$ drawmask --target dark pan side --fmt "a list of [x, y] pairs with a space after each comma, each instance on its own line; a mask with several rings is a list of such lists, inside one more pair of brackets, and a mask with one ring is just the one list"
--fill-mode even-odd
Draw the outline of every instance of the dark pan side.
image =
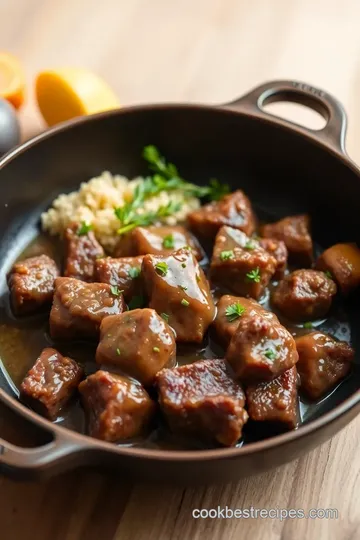
[[[262, 85], [243, 97], [231, 103], [217, 107], [190, 105], [162, 105], [128, 108], [79, 119], [50, 130], [13, 151], [0, 161], [0, 279], [1, 291], [5, 286], [6, 274], [13, 262], [36, 233], [40, 212], [50, 204], [57, 194], [75, 189], [80, 183], [106, 170], [132, 176], [145, 172], [141, 157], [142, 148], [150, 143], [159, 147], [169, 160], [177, 164], [185, 177], [199, 185], [212, 176], [229, 183], [232, 189], [241, 188], [248, 194], [255, 206], [274, 218], [304, 212], [311, 213], [315, 241], [325, 248], [337, 242], [355, 241], [359, 243], [360, 219], [358, 204], [360, 197], [360, 171], [345, 154], [344, 143], [346, 123], [345, 114], [340, 104], [325, 92], [302, 83], [290, 81], [279, 81]], [[292, 460], [327, 440], [354, 418], [360, 410], [360, 377], [356, 359], [354, 372], [319, 409], [314, 419], [294, 431], [237, 448], [194, 451], [170, 451], [120, 447], [89, 438], [47, 421], [18, 402], [13, 389], [3, 372], [0, 376], [0, 399], [15, 412], [48, 433], [48, 443], [36, 448], [24, 449], [0, 439], [0, 471], [14, 476], [30, 478], [50, 475], [75, 467], [89, 465], [116, 468], [127, 477], [150, 481], [178, 482], [182, 484], [224, 482], [258, 473]], [[298, 102], [319, 111], [328, 122], [321, 131], [312, 131], [268, 114], [262, 109], [265, 103], [284, 100]], [[346, 306], [352, 332], [354, 349], [360, 351], [358, 298], [355, 294]]]

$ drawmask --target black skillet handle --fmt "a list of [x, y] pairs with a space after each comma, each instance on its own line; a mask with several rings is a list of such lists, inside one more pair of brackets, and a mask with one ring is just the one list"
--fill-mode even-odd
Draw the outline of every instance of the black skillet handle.
[[0, 474], [4, 474], [15, 478], [26, 479], [37, 479], [50, 476], [57, 473], [72, 469], [80, 465], [89, 464], [90, 453], [88, 446], [84, 443], [79, 442], [77, 434], [69, 432], [65, 430], [53, 429], [53, 424], [46, 420], [36, 415], [26, 407], [19, 403], [14, 403], [14, 399], [9, 397], [3, 390], [0, 390], [0, 400], [15, 412], [44, 430], [51, 435], [52, 441], [36, 448], [26, 448], [15, 445], [0, 437]]
[[[339, 101], [331, 95], [320, 89], [302, 82], [287, 80], [267, 82], [255, 88], [243, 96], [229, 103], [222, 105], [227, 109], [243, 111], [264, 118], [276, 118], [276, 123], [286, 126], [296, 127], [297, 131], [306, 135], [310, 135], [314, 139], [326, 144], [330, 148], [345, 155], [345, 138], [347, 121], [345, 112], [343, 107]], [[277, 117], [265, 111], [263, 107], [267, 104], [281, 101], [292, 102], [307, 106], [321, 114], [327, 122], [324, 128], [317, 130], [313, 130], [284, 119]]]

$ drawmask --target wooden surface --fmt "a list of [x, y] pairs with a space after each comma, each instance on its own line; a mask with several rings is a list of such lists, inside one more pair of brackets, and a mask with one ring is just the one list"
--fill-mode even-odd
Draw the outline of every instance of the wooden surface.
[[[0, 0], [0, 49], [9, 50], [19, 56], [26, 66], [29, 88], [28, 102], [21, 114], [25, 137], [40, 131], [42, 124], [33, 102], [31, 83], [36, 72], [44, 68], [65, 65], [85, 66], [101, 74], [117, 92], [123, 104], [168, 101], [188, 101], [218, 103], [233, 99], [263, 80], [278, 78], [295, 78], [322, 87], [337, 96], [344, 104], [350, 117], [347, 144], [350, 155], [360, 163], [360, 64], [360, 2], [356, 0], [173, 0]], [[360, 418], [331, 441], [299, 460], [270, 473], [222, 487], [190, 489], [138, 485], [124, 486], [120, 478], [87, 471], [71, 473], [42, 484], [15, 483], [0, 478], [0, 540], [30, 539], [43, 540], [181, 539], [219, 538], [335, 540], [360, 539], [360, 506], [358, 498], [360, 487]], [[338, 508], [338, 520], [196, 520], [191, 517], [192, 508], [210, 508], [218, 505], [241, 508], [253, 506], [259, 508]], [[312, 116], [296, 110], [296, 119], [308, 119]]]

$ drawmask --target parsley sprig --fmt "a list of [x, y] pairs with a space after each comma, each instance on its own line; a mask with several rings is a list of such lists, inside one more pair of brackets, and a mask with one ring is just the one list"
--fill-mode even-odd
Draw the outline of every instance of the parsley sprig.
[[261, 279], [260, 268], [258, 267], [245, 274], [248, 281], [252, 281], [256, 283], [259, 283]]
[[225, 313], [226, 317], [229, 322], [233, 322], [244, 314], [246, 310], [244, 306], [243, 306], [238, 302], [237, 302], [230, 305], [226, 308]]
[[176, 190], [180, 190], [188, 197], [193, 196], [210, 200], [220, 200], [225, 194], [229, 193], [229, 186], [220, 184], [217, 179], [211, 179], [208, 186], [200, 186], [187, 182], [180, 177], [177, 169], [174, 164], [167, 162], [155, 146], [149, 145], [144, 148], [143, 153], [143, 157], [148, 162], [150, 170], [155, 174], [146, 178], [138, 184], [134, 192], [132, 200], [126, 203], [122, 206], [114, 209], [115, 215], [119, 220], [121, 225], [117, 232], [120, 235], [127, 233], [139, 226], [149, 226], [166, 217], [173, 215], [181, 209], [181, 203], [177, 202], [171, 201], [166, 205], [160, 207], [155, 211], [139, 212], [145, 201], [149, 198], [157, 195], [162, 192], [170, 192]]

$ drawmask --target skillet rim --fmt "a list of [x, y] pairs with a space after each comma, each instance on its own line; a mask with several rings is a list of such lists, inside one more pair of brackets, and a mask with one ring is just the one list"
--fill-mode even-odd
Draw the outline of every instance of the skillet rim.
[[[191, 461], [208, 461], [220, 459], [235, 458], [276, 448], [311, 434], [332, 423], [339, 419], [360, 403], [360, 387], [344, 401], [320, 417], [292, 431], [239, 447], [192, 450], [166, 450], [136, 447], [117, 446], [116, 444], [99, 440], [54, 423], [22, 404], [19, 400], [0, 389], [0, 399], [14, 411], [53, 435], [53, 443], [59, 441], [59, 446], [68, 443], [75, 444], [69, 454], [73, 454], [79, 451], [96, 450], [148, 460], [172, 462]], [[28, 150], [46, 140], [79, 125], [103, 120], [109, 117], [156, 110], [165, 111], [171, 109], [202, 110], [213, 113], [244, 116], [256, 121], [284, 129], [305, 139], [341, 161], [343, 165], [351, 170], [360, 179], [360, 169], [349, 157], [343, 149], [334, 146], [321, 137], [327, 126], [321, 130], [306, 130], [300, 125], [282, 119], [271, 114], [264, 116], [263, 112], [255, 110], [241, 109], [241, 104], [210, 105], [191, 103], [161, 103], [153, 104], [135, 105], [75, 118], [50, 128], [26, 141], [0, 158], [0, 172], [9, 163]], [[53, 457], [47, 465], [51, 466], [57, 461], [56, 450]], [[39, 469], [44, 466], [39, 463]]]

